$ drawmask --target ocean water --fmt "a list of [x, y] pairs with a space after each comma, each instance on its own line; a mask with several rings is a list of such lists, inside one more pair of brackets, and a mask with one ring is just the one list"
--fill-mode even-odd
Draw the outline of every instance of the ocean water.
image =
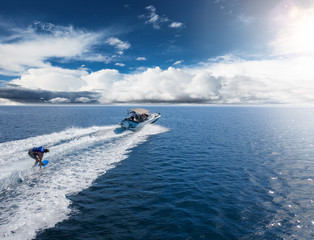
[[[314, 239], [314, 219], [314, 107], [258, 107], [178, 106], [147, 106], [150, 111], [162, 113], [162, 117], [156, 124], [150, 125], [137, 132], [121, 131], [117, 124], [125, 115], [127, 106], [0, 106], [0, 238], [5, 240], [50, 239], [161, 239]], [[50, 164], [41, 171], [37, 168], [31, 168], [35, 161], [26, 154], [29, 148], [41, 145], [49, 147], [51, 151], [43, 157], [50, 160]]]

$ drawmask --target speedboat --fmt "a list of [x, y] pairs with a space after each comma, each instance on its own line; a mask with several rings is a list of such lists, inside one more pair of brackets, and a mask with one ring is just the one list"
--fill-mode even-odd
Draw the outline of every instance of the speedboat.
[[125, 118], [118, 124], [124, 129], [135, 130], [141, 128], [146, 125], [149, 124], [155, 123], [161, 116], [161, 114], [159, 113], [151, 113], [150, 111], [143, 108], [132, 108], [127, 111], [127, 114]]

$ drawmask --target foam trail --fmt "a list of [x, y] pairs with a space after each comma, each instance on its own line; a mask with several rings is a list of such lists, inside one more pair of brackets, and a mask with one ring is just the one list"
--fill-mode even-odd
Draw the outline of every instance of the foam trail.
[[55, 144], [61, 141], [71, 140], [72, 139], [77, 138], [81, 136], [92, 134], [101, 131], [112, 130], [116, 126], [106, 126], [102, 127], [92, 127], [83, 129], [79, 128], [70, 128], [63, 131], [35, 137], [13, 141], [8, 142], [0, 143], [0, 153], [2, 154], [0, 157], [0, 164], [11, 161], [13, 157], [15, 161], [19, 161], [27, 155], [15, 154], [18, 153], [24, 153], [30, 148], [34, 146], [38, 146], [43, 145], [47, 146]]
[[[106, 138], [115, 137], [113, 130], [116, 126], [106, 126], [102, 127], [92, 127], [83, 129], [77, 128], [71, 128], [59, 133], [54, 133], [10, 142], [0, 143], [0, 191], [19, 181], [23, 181], [24, 177], [28, 175], [33, 171], [31, 168], [35, 162], [27, 154], [29, 148], [42, 145], [48, 147], [60, 145], [64, 145], [68, 142], [66, 145], [74, 150], [76, 145], [79, 149], [84, 143], [92, 142], [93, 136], [98, 134], [99, 136], [98, 140], [103, 140], [102, 135]], [[46, 154], [44, 158], [52, 158], [61, 152], [68, 149], [56, 147], [58, 148], [53, 149], [52, 154]]]
[[[37, 232], [43, 229], [53, 227], [56, 223], [68, 218], [70, 211], [70, 200], [65, 197], [88, 188], [97, 177], [115, 166], [115, 163], [127, 158], [127, 154], [131, 149], [147, 139], [148, 136], [161, 133], [167, 131], [167, 129], [157, 125], [150, 125], [137, 132], [126, 131], [120, 134], [115, 134], [114, 130], [115, 126], [96, 127], [83, 129], [69, 129], [61, 132], [43, 136], [11, 142], [16, 148], [16, 150], [21, 152], [27, 150], [25, 143], [31, 140], [37, 141], [42, 140], [42, 145], [49, 145], [51, 149], [51, 153], [49, 157], [51, 164], [42, 171], [30, 168], [33, 162], [24, 171], [28, 172], [23, 177], [23, 181], [13, 184], [9, 187], [4, 189], [0, 193], [0, 202], [2, 203], [0, 207], [0, 238], [5, 239], [31, 239], [35, 237]], [[7, 143], [0, 144], [0, 154], [4, 151]], [[15, 142], [24, 143], [25, 145], [16, 144]], [[8, 163], [4, 158], [3, 162]], [[19, 158], [20, 161], [25, 158]]]

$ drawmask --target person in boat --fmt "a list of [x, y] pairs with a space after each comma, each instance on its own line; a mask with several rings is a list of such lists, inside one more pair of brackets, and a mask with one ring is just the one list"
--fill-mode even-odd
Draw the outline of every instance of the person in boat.
[[34, 168], [38, 163], [40, 164], [40, 168], [42, 168], [43, 165], [42, 160], [45, 152], [46, 153], [51, 151], [47, 148], [45, 148], [42, 146], [39, 147], [34, 147], [30, 149], [29, 150], [28, 155], [36, 161], [34, 165]]
[[137, 122], [141, 122], [141, 118], [140, 115], [135, 113], [134, 116], [134, 121]]
[[136, 121], [136, 113], [134, 112], [132, 112], [130, 118], [130, 120], [135, 121]]
[[146, 121], [148, 116], [148, 115], [144, 113], [145, 114], [142, 114], [143, 121]]

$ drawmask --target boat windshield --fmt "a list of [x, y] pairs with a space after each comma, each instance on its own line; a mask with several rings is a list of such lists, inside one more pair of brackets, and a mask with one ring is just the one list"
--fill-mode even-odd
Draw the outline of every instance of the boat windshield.
[[146, 113], [141, 113], [131, 110], [129, 110], [126, 118], [127, 120], [137, 122], [145, 122], [143, 121], [147, 120], [148, 116], [148, 112]]

